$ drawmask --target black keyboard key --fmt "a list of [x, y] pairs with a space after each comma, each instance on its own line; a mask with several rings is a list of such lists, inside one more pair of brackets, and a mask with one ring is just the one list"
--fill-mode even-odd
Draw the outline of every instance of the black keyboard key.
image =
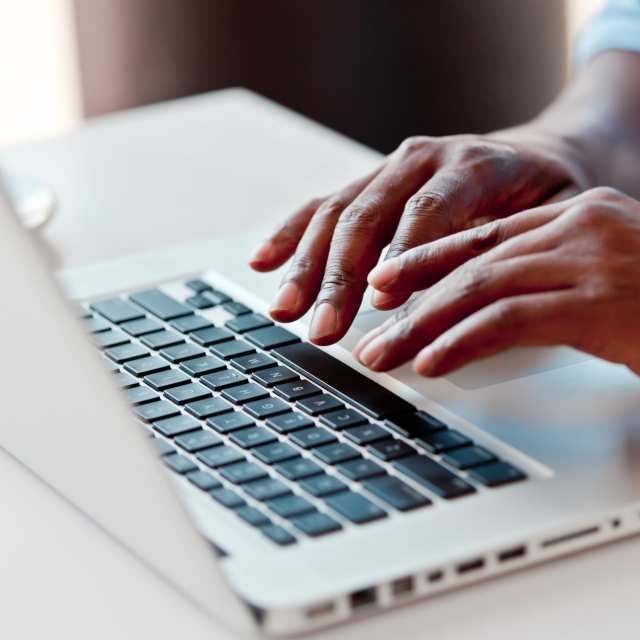
[[226, 413], [222, 415], [210, 418], [207, 420], [207, 424], [220, 433], [228, 433], [233, 431], [239, 429], [255, 426], [255, 423], [246, 415], [240, 412], [233, 411], [230, 413]]
[[312, 453], [318, 458], [326, 464], [335, 464], [361, 457], [359, 452], [349, 445], [341, 442], [336, 442], [312, 449]]
[[288, 444], [277, 441], [269, 444], [265, 444], [252, 449], [252, 452], [258, 459], [267, 464], [273, 464], [298, 457], [299, 457], [299, 452]]
[[308, 417], [296, 412], [291, 412], [289, 413], [283, 414], [267, 419], [266, 421], [266, 425], [280, 433], [288, 433], [292, 431], [314, 426], [314, 422]]
[[432, 491], [441, 497], [448, 499], [454, 498], [476, 492], [472, 486], [438, 463], [424, 455], [416, 455], [394, 461], [393, 466], [409, 477]]
[[139, 381], [126, 373], [118, 373], [112, 377], [115, 381], [117, 386], [122, 389], [127, 389], [132, 388], [139, 385]]
[[222, 440], [210, 431], [200, 429], [177, 437], [175, 439], [176, 444], [188, 452], [192, 453], [210, 447], [218, 446], [222, 444]]
[[217, 344], [210, 347], [211, 352], [216, 356], [224, 360], [228, 360], [255, 353], [255, 349], [251, 347], [245, 342], [241, 340], [231, 340]]
[[401, 440], [393, 439], [389, 439], [373, 443], [367, 445], [367, 449], [372, 453], [384, 461], [394, 460], [402, 457], [417, 454], [416, 450]]
[[279, 385], [274, 388], [274, 392], [289, 402], [293, 402], [305, 398], [321, 394], [322, 390], [318, 387], [310, 382], [305, 380], [300, 380], [300, 381]]
[[340, 430], [359, 425], [367, 424], [368, 420], [361, 414], [353, 409], [342, 409], [340, 410], [331, 412], [321, 415], [320, 422], [333, 429]]
[[199, 294], [194, 296], [189, 297], [184, 301], [188, 304], [200, 310], [209, 308], [214, 306], [212, 302]]
[[333, 434], [324, 428], [314, 427], [305, 429], [296, 431], [289, 436], [292, 442], [305, 449], [309, 449], [338, 440]]
[[469, 473], [472, 478], [485, 485], [490, 487], [494, 487], [517, 481], [524, 480], [527, 476], [520, 470], [508, 463], [504, 462], [495, 462], [495, 463], [484, 465], [470, 469]]
[[431, 452], [438, 454], [450, 451], [461, 447], [465, 447], [473, 444], [473, 442], [463, 434], [454, 430], [447, 430], [416, 439], [416, 443]]
[[225, 326], [236, 333], [241, 333], [273, 325], [273, 322], [269, 319], [259, 314], [248, 314], [236, 317], [235, 317], [225, 322]]
[[84, 330], [88, 333], [96, 333], [108, 330], [112, 327], [109, 324], [100, 318], [89, 316], [83, 320], [83, 324]]
[[220, 470], [221, 475], [234, 484], [240, 484], [267, 477], [266, 471], [254, 463], [244, 460], [244, 461], [226, 466]]
[[270, 524], [271, 522], [269, 518], [259, 510], [253, 507], [247, 506], [243, 506], [235, 509], [235, 513], [241, 518], [249, 524], [257, 527]]
[[252, 383], [248, 383], [240, 386], [234, 386], [222, 391], [222, 396], [231, 402], [238, 405], [242, 405], [248, 402], [261, 399], [270, 396], [262, 387]]
[[224, 368], [224, 370], [205, 375], [200, 378], [201, 382], [206, 386], [215, 391], [220, 391], [240, 385], [245, 385], [248, 381], [246, 377], [232, 370]]
[[314, 537], [341, 530], [342, 526], [332, 518], [326, 514], [320, 512], [316, 512], [303, 515], [292, 519], [291, 521], [293, 525], [307, 535]]
[[223, 309], [235, 316], [239, 316], [253, 313], [251, 309], [239, 302], [232, 302], [234, 301], [223, 304]]
[[219, 291], [215, 290], [205, 290], [207, 291], [202, 291], [199, 295], [206, 300], [212, 305], [219, 305], [227, 303], [233, 300], [227, 295]]
[[343, 491], [348, 489], [347, 485], [334, 476], [325, 474], [319, 474], [300, 480], [298, 485], [315, 497], [320, 497]]
[[191, 289], [197, 293], [208, 290], [212, 290], [213, 287], [200, 279], [192, 279], [185, 282], [185, 286]]
[[111, 347], [105, 350], [105, 355], [114, 361], [120, 364], [142, 357], [146, 357], [150, 355], [149, 351], [137, 344], [128, 343], [117, 346]]
[[358, 481], [386, 473], [382, 467], [373, 461], [368, 459], [355, 459], [337, 465], [337, 470], [349, 479], [354, 481]]
[[101, 358], [101, 361], [107, 372], [112, 373], [118, 372], [120, 371], [119, 367], [112, 362], [104, 358]]
[[284, 366], [277, 366], [258, 372], [252, 374], [252, 379], [265, 387], [269, 388], [288, 382], [299, 380], [299, 376]]
[[176, 453], [175, 448], [170, 445], [167, 441], [154, 437], [152, 441], [154, 447], [159, 456], [163, 456]]
[[165, 456], [163, 459], [168, 466], [178, 473], [182, 474], [199, 469], [191, 460], [179, 454], [175, 453], [175, 454]]
[[222, 483], [207, 472], [200, 470], [190, 472], [186, 475], [187, 479], [203, 491], [208, 491], [222, 487]]
[[255, 353], [250, 355], [232, 359], [230, 364], [245, 374], [250, 374], [255, 371], [259, 371], [271, 367], [277, 366], [277, 362], [264, 354], [259, 353]]
[[245, 500], [240, 497], [240, 496], [230, 489], [222, 488], [211, 490], [210, 495], [218, 502], [228, 508], [237, 508], [246, 504]]
[[126, 401], [131, 405], [135, 406], [153, 402], [159, 400], [158, 395], [150, 389], [142, 386], [131, 388], [123, 391]]
[[300, 342], [300, 337], [281, 327], [273, 326], [245, 332], [244, 336], [248, 341], [262, 349], [267, 351], [276, 348]]
[[200, 429], [199, 423], [192, 418], [181, 414], [178, 416], [159, 420], [153, 422], [153, 428], [166, 437], [172, 437], [198, 429]]
[[198, 383], [191, 383], [173, 388], [164, 392], [165, 397], [179, 405], [182, 405], [205, 398], [211, 397], [213, 393]]
[[405, 511], [432, 504], [430, 500], [395, 476], [385, 475], [380, 476], [367, 479], [362, 482], [363, 487], [391, 506], [400, 511]]
[[187, 316], [173, 320], [169, 323], [171, 327], [182, 333], [188, 333], [206, 328], [213, 327], [213, 324], [201, 315], [192, 314], [194, 315]]
[[467, 469], [473, 467], [498, 461], [498, 457], [483, 447], [475, 445], [456, 449], [442, 455], [442, 460], [460, 469]]
[[226, 341], [234, 340], [234, 335], [224, 329], [216, 327], [210, 327], [205, 329], [197, 330], [190, 334], [190, 337], [198, 344], [206, 347]]
[[267, 399], [250, 402], [244, 405], [244, 410], [256, 419], [266, 419], [290, 411], [290, 407], [280, 399], [271, 397], [265, 398]]
[[415, 438], [446, 430], [447, 426], [442, 422], [427, 414], [421, 413], [413, 413], [411, 414], [402, 414], [386, 420], [384, 424], [406, 438]]
[[323, 468], [311, 460], [306, 458], [298, 458], [279, 463], [275, 465], [275, 469], [286, 478], [290, 480], [298, 480], [323, 473]]
[[196, 358], [201, 356], [205, 356], [205, 352], [194, 345], [188, 343], [186, 344], [181, 344], [163, 349], [158, 354], [173, 364], [178, 364], [186, 360]]
[[278, 348], [271, 353], [277, 358], [287, 365], [354, 406], [373, 418], [381, 419], [401, 413], [414, 412], [415, 407], [403, 399], [327, 353], [308, 343], [298, 343]]
[[212, 468], [216, 468], [235, 463], [245, 460], [244, 455], [236, 449], [227, 445], [204, 450], [196, 454], [196, 457], [203, 463]]
[[354, 523], [361, 524], [387, 517], [386, 511], [379, 507], [361, 494], [350, 491], [346, 491], [341, 493], [327, 497], [325, 501], [327, 505]]
[[171, 369], [169, 370], [145, 376], [143, 381], [156, 391], [162, 391], [181, 385], [190, 383], [191, 379], [183, 373], [177, 370]]
[[161, 319], [166, 321], [183, 316], [192, 314], [192, 310], [172, 298], [158, 289], [151, 289], [144, 291], [135, 293], [129, 295], [129, 299]]
[[141, 319], [128, 322], [121, 324], [121, 328], [130, 335], [137, 337], [150, 333], [156, 332], [164, 329], [164, 326], [152, 319], [145, 317]]
[[129, 342], [129, 338], [117, 330], [108, 330], [100, 333], [92, 334], [89, 337], [95, 346], [102, 348], [106, 348], [127, 343]]
[[190, 403], [185, 406], [186, 411], [191, 414], [200, 419], [204, 419], [233, 411], [233, 407], [228, 403], [222, 399], [217, 397], [211, 397]]
[[275, 499], [268, 502], [267, 506], [279, 516], [285, 518], [289, 518], [316, 511], [316, 507], [306, 499], [301, 496], [290, 494]]
[[165, 418], [181, 415], [177, 407], [171, 403], [164, 401], [160, 401], [134, 408], [134, 413], [146, 422], [151, 422]]
[[226, 370], [226, 365], [220, 360], [212, 356], [205, 356], [181, 363], [180, 369], [192, 376], [195, 377], [219, 371]]
[[275, 543], [282, 546], [292, 544], [296, 542], [296, 538], [284, 528], [274, 524], [270, 524], [261, 527], [260, 529], [263, 534]]
[[269, 430], [262, 427], [255, 426], [250, 428], [235, 431], [231, 434], [230, 439], [232, 442], [244, 448], [250, 448], [277, 441], [276, 436]]
[[78, 319], [83, 319], [92, 317], [91, 313], [85, 308], [80, 304], [76, 304], [72, 306], [72, 310]]
[[184, 339], [178, 334], [172, 331], [166, 330], [155, 332], [141, 337], [141, 343], [153, 350], [158, 350], [178, 344], [184, 343]]
[[279, 480], [272, 478], [267, 478], [242, 485], [246, 493], [255, 499], [261, 501], [273, 500], [274, 499], [291, 493], [290, 488]]
[[164, 359], [154, 356], [138, 359], [129, 362], [124, 365], [124, 369], [130, 373], [138, 377], [141, 377], [170, 369], [169, 365]]
[[343, 403], [331, 395], [325, 394], [296, 401], [296, 407], [301, 409], [310, 415], [316, 416], [337, 410], [344, 409]]
[[90, 307], [108, 320], [117, 324], [138, 319], [145, 317], [144, 313], [129, 303], [119, 298], [110, 298], [112, 299], [103, 300], [92, 303]]
[[344, 431], [343, 434], [350, 440], [356, 444], [362, 446], [366, 445], [370, 443], [385, 439], [389, 437], [389, 432], [380, 426], [373, 424], [369, 424], [352, 428]]

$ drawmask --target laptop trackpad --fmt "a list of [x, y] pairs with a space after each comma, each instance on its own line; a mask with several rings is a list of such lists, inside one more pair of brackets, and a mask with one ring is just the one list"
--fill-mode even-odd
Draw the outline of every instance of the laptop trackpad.
[[[518, 347], [493, 357], [474, 362], [443, 377], [463, 390], [475, 390], [585, 361], [594, 357], [566, 346], [529, 348]], [[379, 325], [394, 314], [394, 311], [380, 312], [364, 305], [357, 317], [353, 327], [359, 331], [353, 331], [340, 344], [346, 348], [351, 349], [362, 335]]]

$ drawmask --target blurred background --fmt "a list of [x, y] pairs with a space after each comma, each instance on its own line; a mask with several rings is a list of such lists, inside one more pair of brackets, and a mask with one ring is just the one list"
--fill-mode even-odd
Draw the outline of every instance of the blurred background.
[[0, 0], [0, 148], [61, 134], [81, 125], [85, 118], [142, 105], [231, 86], [245, 86], [383, 152], [390, 152], [407, 136], [416, 134], [439, 135], [466, 132], [484, 132], [521, 122], [536, 114], [557, 95], [570, 71], [570, 52], [577, 33], [605, 0], [201, 0]]

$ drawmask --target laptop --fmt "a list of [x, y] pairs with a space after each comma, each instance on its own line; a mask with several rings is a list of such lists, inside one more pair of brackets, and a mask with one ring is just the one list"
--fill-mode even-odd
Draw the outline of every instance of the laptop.
[[34, 236], [22, 228], [0, 188], [0, 256], [4, 298], [2, 336], [4, 402], [1, 408], [0, 444], [193, 601], [232, 628], [245, 633], [284, 636], [343, 623], [636, 533], [640, 530], [639, 379], [624, 368], [569, 349], [516, 349], [433, 381], [416, 376], [408, 365], [385, 375], [368, 372], [349, 353], [360, 336], [387, 317], [365, 303], [351, 330], [339, 344], [320, 349], [307, 342], [308, 318], [282, 327], [267, 316], [269, 276], [252, 273], [244, 263], [255, 238], [251, 231], [229, 237], [222, 236], [51, 275]]

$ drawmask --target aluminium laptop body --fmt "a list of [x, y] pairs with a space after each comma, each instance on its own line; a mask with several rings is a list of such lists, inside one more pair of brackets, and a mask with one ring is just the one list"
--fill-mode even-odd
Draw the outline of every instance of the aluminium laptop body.
[[[6, 308], [2, 332], [4, 401], [0, 443], [197, 603], [237, 630], [286, 636], [365, 615], [638, 532], [640, 525], [638, 439], [639, 380], [626, 369], [564, 348], [514, 350], [438, 380], [419, 379], [406, 365], [390, 375], [367, 372], [347, 351], [359, 336], [385, 316], [365, 306], [343, 343], [319, 351], [306, 343], [306, 320], [279, 329], [265, 321], [269, 276], [254, 274], [244, 264], [244, 255], [256, 238], [253, 232], [211, 239], [61, 273], [58, 280], [77, 306], [72, 313], [47, 273], [34, 240], [21, 228], [0, 192], [0, 271]], [[34, 403], [33, 338], [38, 335], [38, 369], [57, 373], [39, 385]], [[285, 385], [269, 375], [277, 371], [291, 377]], [[200, 361], [209, 374], [195, 370]]]

